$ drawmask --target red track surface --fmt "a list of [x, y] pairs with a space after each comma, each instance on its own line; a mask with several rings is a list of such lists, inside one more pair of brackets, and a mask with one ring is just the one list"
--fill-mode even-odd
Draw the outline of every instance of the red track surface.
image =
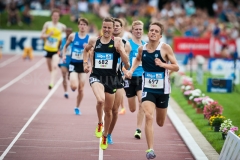
[[[87, 79], [84, 91], [85, 94], [81, 106], [82, 115], [78, 116], [74, 115], [76, 92], [69, 91], [69, 99], [64, 99], [62, 86], [61, 84], [26, 129], [9, 151], [4, 159], [9, 160], [73, 160], [77, 159], [82, 160], [96, 160], [101, 159], [99, 153], [99, 140], [95, 137], [94, 133], [97, 122], [96, 108], [95, 110], [96, 101]], [[0, 92], [0, 155], [3, 153], [23, 127], [50, 91], [47, 88], [50, 75], [48, 71], [45, 63], [11, 86]], [[146, 160], [145, 153], [147, 146], [144, 132], [142, 135], [142, 139], [138, 140], [133, 137], [136, 127], [136, 113], [131, 113], [128, 109], [126, 115], [120, 115], [114, 131], [112, 135], [114, 144], [109, 146], [107, 150], [103, 152], [103, 160]], [[161, 128], [154, 124], [155, 138], [154, 150], [157, 156], [156, 159], [167, 160], [190, 160], [194, 159], [192, 155], [168, 118], [167, 117], [165, 126]], [[21, 58], [1, 68], [0, 69], [0, 88], [13, 79], [32, 66], [42, 58], [36, 56], [33, 61], [23, 61]], [[0, 62], [1, 63], [10, 56], [4, 55]], [[60, 71], [57, 76], [60, 77]]]

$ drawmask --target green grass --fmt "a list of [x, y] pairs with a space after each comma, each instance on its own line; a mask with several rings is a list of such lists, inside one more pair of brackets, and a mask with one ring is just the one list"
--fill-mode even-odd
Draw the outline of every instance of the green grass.
[[[200, 131], [206, 138], [217, 152], [220, 153], [221, 150], [224, 143], [224, 139], [223, 141], [222, 138], [221, 132], [214, 132], [208, 124], [208, 120], [204, 119], [203, 114], [196, 114], [196, 110], [191, 107], [193, 106], [188, 104], [186, 99], [183, 95], [179, 87], [173, 86], [172, 89], [171, 97], [178, 103], [187, 115], [193, 122]], [[231, 93], [208, 93], [207, 90], [207, 79], [211, 77], [209, 73], [205, 73], [204, 77], [204, 81], [203, 85], [201, 85], [197, 84], [195, 78], [195, 74], [193, 74], [194, 83], [194, 87], [199, 89], [208, 96], [217, 101], [222, 105], [224, 109], [223, 112], [223, 116], [232, 120], [234, 126], [240, 127], [240, 106], [239, 108], [240, 100], [240, 85], [237, 86], [239, 93], [235, 92]]]

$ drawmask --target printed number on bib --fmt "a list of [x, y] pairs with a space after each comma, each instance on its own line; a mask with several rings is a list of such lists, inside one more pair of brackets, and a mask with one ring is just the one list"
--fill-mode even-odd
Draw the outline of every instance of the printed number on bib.
[[74, 65], [71, 65], [70, 63], [69, 67], [69, 71], [74, 71]]
[[145, 72], [144, 75], [145, 81], [144, 79], [145, 83], [144, 86], [145, 88], [156, 89], [162, 89], [163, 87], [164, 74], [161, 72]]
[[80, 51], [76, 51], [76, 50], [72, 52], [72, 59], [81, 60], [83, 60], [83, 55], [82, 50]]
[[[136, 58], [137, 57], [133, 57], [132, 60], [132, 66], [134, 62]], [[142, 60], [139, 65], [140, 66], [142, 66]]]
[[50, 37], [49, 37], [46, 42], [46, 46], [48, 46], [52, 48], [56, 48], [58, 44], [58, 40], [56, 38]]
[[104, 69], [112, 69], [113, 63], [113, 54], [111, 53], [96, 53], [95, 56], [95, 68]]

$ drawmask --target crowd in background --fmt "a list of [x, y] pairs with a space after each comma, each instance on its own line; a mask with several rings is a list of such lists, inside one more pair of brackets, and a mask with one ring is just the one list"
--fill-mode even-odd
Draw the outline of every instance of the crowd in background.
[[[6, 10], [9, 18], [7, 24], [11, 25], [15, 24], [22, 25], [22, 22], [26, 23], [30, 25], [33, 18], [30, 13], [30, 10], [51, 10], [54, 8], [59, 8], [62, 14], [69, 14], [71, 21], [77, 22], [77, 18], [81, 17], [81, 13], [88, 13], [86, 12], [94, 13], [102, 18], [112, 16], [122, 18], [129, 16], [134, 20], [140, 17], [147, 17], [147, 24], [145, 24], [146, 30], [150, 22], [157, 20], [161, 22], [165, 25], [165, 31], [164, 33], [166, 37], [167, 43], [172, 44], [173, 36], [196, 37], [203, 37], [208, 38], [212, 36], [218, 37], [223, 43], [230, 39], [235, 39], [239, 37], [240, 25], [240, 1], [236, 0], [215, 0], [212, 5], [212, 9], [215, 14], [210, 16], [208, 13], [207, 8], [200, 8], [195, 6], [194, 1], [188, 0], [170, 0], [166, 1], [160, 0], [8, 0], [4, 2], [0, 1], [0, 12]], [[22, 12], [21, 16], [18, 12]], [[159, 3], [163, 3], [160, 6]]]

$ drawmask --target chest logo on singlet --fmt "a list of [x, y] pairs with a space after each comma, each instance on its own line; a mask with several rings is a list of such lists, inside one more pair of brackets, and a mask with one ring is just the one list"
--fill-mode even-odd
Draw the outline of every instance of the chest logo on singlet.
[[144, 86], [145, 88], [156, 89], [162, 89], [163, 87], [164, 73], [162, 72], [145, 72], [144, 77], [145, 78], [145, 82]]
[[113, 47], [112, 43], [110, 46], [109, 44], [109, 48], [113, 48]]
[[158, 54], [155, 54], [156, 59], [158, 56]]
[[96, 52], [95, 55], [95, 68], [104, 69], [112, 69], [113, 63], [113, 54], [111, 53], [100, 53]]
[[99, 48], [101, 48], [102, 44], [100, 42], [96, 47], [96, 49]]

